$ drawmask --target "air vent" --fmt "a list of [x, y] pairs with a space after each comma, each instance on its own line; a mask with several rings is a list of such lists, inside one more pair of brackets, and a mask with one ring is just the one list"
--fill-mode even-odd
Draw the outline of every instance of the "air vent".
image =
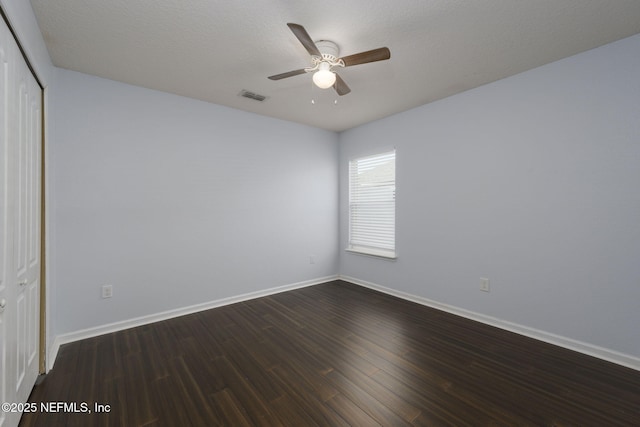
[[249, 91], [243, 89], [239, 94], [239, 96], [255, 100], [260, 102], [265, 101], [268, 97]]

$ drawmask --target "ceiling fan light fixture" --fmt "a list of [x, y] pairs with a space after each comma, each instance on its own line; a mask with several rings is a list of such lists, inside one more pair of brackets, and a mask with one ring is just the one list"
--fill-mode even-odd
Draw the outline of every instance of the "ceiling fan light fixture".
[[302, 25], [291, 23], [286, 24], [311, 56], [311, 60], [312, 66], [274, 75], [267, 77], [271, 80], [278, 80], [306, 73], [313, 73], [313, 81], [316, 86], [323, 89], [333, 87], [338, 95], [342, 96], [351, 92], [350, 88], [340, 76], [331, 70], [337, 67], [341, 68], [378, 61], [387, 60], [390, 58], [390, 50], [386, 47], [379, 48], [342, 57], [339, 57], [340, 51], [337, 44], [329, 40], [319, 40], [314, 42]]
[[329, 88], [333, 86], [336, 80], [336, 74], [330, 70], [330, 64], [324, 62], [319, 65], [319, 70], [313, 74], [313, 82], [320, 88], [325, 89]]

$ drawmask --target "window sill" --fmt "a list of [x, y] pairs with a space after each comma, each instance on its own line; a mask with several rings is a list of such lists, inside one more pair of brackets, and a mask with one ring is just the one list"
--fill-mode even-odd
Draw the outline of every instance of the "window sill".
[[392, 260], [396, 260], [397, 256], [395, 252], [365, 248], [346, 248], [345, 251], [357, 254]]

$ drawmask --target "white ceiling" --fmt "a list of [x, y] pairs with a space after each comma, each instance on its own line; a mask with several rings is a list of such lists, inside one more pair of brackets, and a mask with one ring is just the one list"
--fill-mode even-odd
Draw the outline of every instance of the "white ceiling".
[[[38, 21], [54, 65], [114, 80], [198, 99], [247, 111], [336, 131], [340, 131], [461, 92], [640, 32], [640, 0], [321, 0], [31, 0]], [[338, 72], [353, 91], [339, 98], [332, 89], [322, 90], [312, 85], [310, 73], [276, 81], [267, 80], [267, 76], [309, 66], [309, 55], [287, 26], [288, 21], [303, 25], [314, 40], [328, 39], [338, 43], [342, 56], [385, 46], [391, 50], [391, 60], [350, 67]], [[243, 88], [269, 98], [262, 103], [237, 96]]]

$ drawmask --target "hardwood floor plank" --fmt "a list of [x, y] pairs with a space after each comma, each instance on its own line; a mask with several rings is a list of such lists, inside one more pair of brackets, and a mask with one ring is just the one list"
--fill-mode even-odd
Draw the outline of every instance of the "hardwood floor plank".
[[[216, 416], [214, 411], [210, 408], [208, 399], [202, 391], [201, 385], [191, 371], [189, 366], [182, 357], [171, 360], [171, 376], [173, 383], [177, 387], [173, 390], [183, 397], [183, 405], [186, 409], [187, 415], [191, 421], [191, 425], [220, 425], [221, 421]], [[196, 367], [199, 365], [191, 365]]]
[[441, 425], [456, 426], [468, 426], [481, 425], [480, 422], [484, 419], [486, 423], [486, 418], [460, 407], [457, 401], [441, 391], [439, 387], [434, 386], [430, 386], [421, 382], [414, 382], [409, 378], [400, 379], [382, 370], [373, 376], [373, 379], [386, 388], [401, 396], [410, 404], [421, 409], [421, 413], [411, 423], [415, 425], [432, 425], [437, 426]]
[[339, 393], [327, 380], [323, 374], [330, 370], [319, 368], [315, 361], [315, 357], [308, 357], [303, 359], [292, 357], [288, 357], [283, 348], [283, 359], [285, 362], [275, 367], [271, 370], [276, 378], [282, 377], [282, 370], [287, 370], [284, 372], [292, 372], [293, 378], [297, 378], [297, 384], [287, 384], [288, 387], [297, 388], [305, 388], [310, 390], [310, 393], [317, 397], [320, 401], [325, 402], [332, 397]]
[[329, 407], [330, 407], [343, 418], [352, 426], [381, 426], [381, 424], [374, 419], [349, 399], [341, 394], [337, 394], [326, 402]]
[[[360, 370], [366, 375], [370, 375], [376, 372], [379, 368], [364, 358], [359, 353], [359, 349], [355, 352], [350, 345], [346, 344], [344, 340], [337, 338], [341, 332], [341, 328], [335, 328], [331, 325], [325, 325], [319, 329], [311, 325], [308, 330], [303, 331], [299, 330], [288, 331], [286, 334], [294, 339], [288, 341], [295, 343], [295, 346], [299, 347], [310, 354], [314, 354], [321, 360], [331, 361], [323, 370], [326, 372], [330, 370], [339, 369], [343, 366], [354, 367]], [[336, 332], [336, 337], [332, 336], [332, 332]], [[310, 334], [315, 339], [310, 339]]]
[[332, 361], [318, 356], [319, 347], [314, 343], [306, 345], [305, 342], [297, 340], [298, 335], [292, 335], [280, 329], [269, 329], [264, 332], [265, 337], [267, 337], [273, 352], [277, 355], [279, 359], [278, 363], [285, 361], [289, 362], [294, 361], [301, 361], [316, 372], [327, 372], [334, 368]]
[[348, 378], [339, 371], [335, 370], [325, 375], [331, 380], [333, 385], [340, 391], [343, 396], [351, 401], [381, 425], [386, 426], [390, 425], [395, 426], [408, 426], [410, 423], [404, 420], [386, 406], [387, 402], [381, 401], [370, 395], [360, 386], [361, 381], [353, 378]]
[[102, 412], [101, 414], [95, 414], [91, 417], [94, 421], [93, 425], [106, 427], [118, 425], [126, 425], [126, 413], [122, 409], [126, 406], [125, 393], [122, 387], [122, 381], [118, 381], [117, 377], [112, 377], [105, 380], [98, 398], [93, 404], [97, 403], [109, 405], [109, 411]]
[[228, 389], [224, 389], [211, 395], [210, 394], [211, 407], [215, 409], [218, 414], [218, 418], [222, 420], [222, 425], [242, 427], [249, 427], [254, 426], [247, 417], [237, 398], [234, 397], [232, 392]]
[[640, 418], [640, 372], [345, 282], [333, 281], [109, 334], [61, 346], [54, 368], [32, 392], [30, 402], [82, 402], [110, 405], [109, 412], [83, 414], [63, 411], [24, 413], [20, 426], [246, 426], [398, 426], [402, 425], [453, 426], [638, 426]]
[[411, 365], [395, 365], [391, 364], [375, 374], [374, 378], [382, 384], [393, 385], [393, 390], [400, 390], [401, 395], [411, 404], [417, 407], [427, 409], [435, 414], [446, 414], [445, 420], [451, 418], [456, 420], [456, 424], [465, 424], [464, 420], [474, 420], [472, 424], [485, 425], [493, 422], [502, 420], [502, 415], [499, 410], [499, 406], [494, 404], [485, 407], [475, 404], [462, 393], [463, 388], [447, 376], [425, 376], [420, 372], [413, 370]]
[[[372, 378], [364, 374], [358, 369], [346, 366], [343, 366], [337, 374], [343, 377], [343, 383], [347, 378], [356, 386], [362, 390], [363, 394], [371, 397], [381, 405], [386, 407], [405, 421], [409, 423], [419, 416], [421, 410], [417, 407], [411, 404], [405, 399], [383, 386]], [[336, 371], [326, 374], [329, 378], [336, 376]]]
[[[126, 417], [126, 425], [132, 425], [139, 426], [156, 419], [151, 409], [150, 388], [145, 386], [149, 381], [150, 374], [148, 373], [147, 362], [143, 360], [140, 352], [128, 353], [123, 359], [123, 389], [125, 398], [121, 400]], [[99, 397], [94, 394], [86, 401], [91, 402], [99, 401]], [[134, 335], [134, 332], [127, 335]]]
[[[205, 422], [197, 412], [197, 408], [194, 408], [188, 396], [184, 395], [181, 391], [182, 384], [171, 376], [160, 378], [150, 384], [151, 394], [154, 404], [154, 412], [160, 425], [180, 425], [182, 426], [195, 425], [194, 422]], [[125, 423], [111, 425], [126, 425]]]
[[258, 343], [244, 344], [240, 344], [235, 340], [228, 340], [223, 344], [227, 355], [226, 359], [232, 362], [232, 364], [240, 369], [246, 381], [250, 382], [252, 386], [261, 397], [267, 401], [273, 401], [282, 397], [284, 393], [281, 387], [270, 377], [269, 372], [258, 363], [251, 355], [255, 353], [259, 353], [265, 346]]
[[284, 395], [271, 402], [271, 405], [282, 419], [284, 425], [293, 426], [298, 426], [321, 427], [310, 415], [305, 412], [303, 407], [296, 402], [288, 395]]
[[269, 403], [264, 400], [253, 386], [241, 372], [225, 357], [214, 358], [214, 362], [223, 376], [225, 381], [229, 388], [237, 398], [242, 406], [247, 412], [248, 416], [253, 424], [257, 426], [277, 426], [286, 425], [270, 410]]
[[315, 386], [316, 382], [312, 380], [310, 382], [306, 375], [301, 377], [296, 370], [286, 365], [281, 365], [274, 368], [273, 373], [276, 380], [280, 383], [281, 387], [287, 391], [287, 395], [294, 396], [297, 403], [312, 420], [317, 424], [321, 426], [348, 426], [347, 422], [330, 408], [323, 403], [335, 396], [338, 392], [334, 392], [331, 396], [324, 398], [323, 393], [317, 393], [318, 389]]

